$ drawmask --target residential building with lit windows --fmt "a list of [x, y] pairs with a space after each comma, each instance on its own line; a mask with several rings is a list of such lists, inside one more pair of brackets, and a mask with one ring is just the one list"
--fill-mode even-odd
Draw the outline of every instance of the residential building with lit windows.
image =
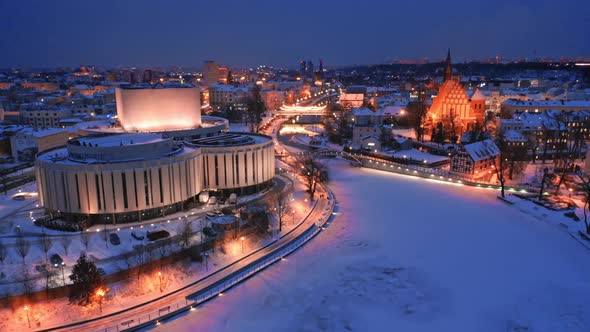
[[495, 165], [500, 151], [497, 145], [492, 140], [488, 139], [486, 140], [464, 145], [460, 145], [457, 152], [451, 158], [451, 163], [450, 168], [451, 172], [463, 175], [471, 176], [475, 179], [488, 176], [495, 172]]

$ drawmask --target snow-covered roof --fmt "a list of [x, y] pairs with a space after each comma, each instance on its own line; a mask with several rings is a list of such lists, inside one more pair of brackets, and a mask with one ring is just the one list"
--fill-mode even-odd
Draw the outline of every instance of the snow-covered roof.
[[352, 109], [352, 114], [355, 116], [367, 116], [374, 115], [374, 113], [371, 109], [364, 107], [357, 107]]
[[401, 106], [387, 106], [383, 108], [378, 110], [376, 113], [379, 115], [392, 116], [396, 116], [401, 115], [402, 111], [406, 110], [405, 109], [405, 107]]
[[588, 107], [590, 110], [590, 101], [584, 100], [570, 100], [566, 101], [562, 100], [529, 100], [525, 101], [514, 99], [507, 99], [503, 104], [508, 106], [539, 107], [554, 107], [558, 108], [569, 107]]
[[485, 140], [468, 144], [463, 146], [467, 152], [471, 157], [474, 161], [478, 161], [496, 156], [500, 153], [499, 149], [493, 141], [489, 139]]
[[40, 138], [48, 136], [65, 132], [70, 132], [66, 129], [60, 128], [37, 129], [35, 129], [31, 127], [23, 127], [19, 129], [18, 130], [18, 134], [23, 134], [30, 135], [35, 137]]
[[504, 139], [505, 141], [510, 142], [525, 142], [529, 141], [522, 135], [522, 133], [512, 130], [508, 130], [503, 133]]

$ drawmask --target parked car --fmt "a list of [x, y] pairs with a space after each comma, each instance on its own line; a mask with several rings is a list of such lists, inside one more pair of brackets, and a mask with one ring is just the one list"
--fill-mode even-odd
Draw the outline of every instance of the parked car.
[[215, 196], [213, 196], [209, 198], [208, 203], [208, 204], [213, 205], [217, 203], [217, 197]]
[[131, 234], [133, 238], [140, 241], [144, 239], [145, 237], [144, 233], [140, 231], [135, 230], [131, 232]]
[[147, 232], [147, 239], [150, 241], [154, 241], [169, 237], [170, 235], [170, 233], [168, 231], [164, 230], [159, 230], [155, 231]]
[[98, 269], [97, 267], [97, 270], [100, 276], [105, 276], [106, 274], [105, 270], [104, 269], [99, 267]]
[[109, 241], [114, 245], [119, 245], [121, 242], [119, 237], [118, 234], [114, 233], [110, 233], [109, 236]]
[[63, 262], [63, 260], [60, 255], [56, 254], [54, 254], [50, 256], [50, 260], [51, 264], [55, 266], [56, 265], [61, 265]]
[[12, 200], [13, 198], [13, 200], [22, 201], [26, 199], [26, 196], [21, 194], [19, 194], [14, 196], [13, 196]]

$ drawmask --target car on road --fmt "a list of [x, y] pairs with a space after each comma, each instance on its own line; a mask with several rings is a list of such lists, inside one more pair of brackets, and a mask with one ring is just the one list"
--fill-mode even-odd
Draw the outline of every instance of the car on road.
[[54, 254], [50, 256], [50, 260], [51, 264], [55, 266], [56, 265], [61, 265], [63, 262], [63, 260], [60, 255], [56, 254]]
[[13, 196], [12, 200], [13, 198], [13, 200], [22, 201], [26, 199], [26, 196], [21, 194], [19, 194], [14, 196]]
[[121, 242], [119, 237], [118, 234], [114, 233], [110, 233], [109, 236], [109, 241], [114, 245], [119, 245]]

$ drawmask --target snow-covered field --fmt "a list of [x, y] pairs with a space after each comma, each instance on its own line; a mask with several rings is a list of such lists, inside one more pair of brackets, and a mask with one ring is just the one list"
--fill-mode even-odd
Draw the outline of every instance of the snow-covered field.
[[338, 211], [334, 223], [309, 244], [288, 258], [197, 310], [170, 322], [162, 324], [158, 329], [164, 331], [465, 331], [590, 331], [590, 286], [588, 282], [590, 253], [561, 228], [526, 215], [496, 198], [497, 191], [445, 184], [367, 169], [350, 168], [342, 163], [332, 162], [331, 186], [339, 202]]

